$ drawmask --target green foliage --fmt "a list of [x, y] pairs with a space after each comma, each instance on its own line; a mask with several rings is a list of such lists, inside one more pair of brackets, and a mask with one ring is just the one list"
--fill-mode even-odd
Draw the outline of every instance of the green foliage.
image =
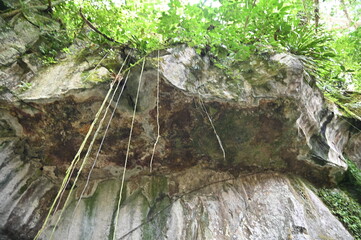
[[348, 168], [344, 178], [340, 184], [340, 185], [344, 190], [349, 192], [354, 198], [358, 200], [359, 203], [361, 203], [361, 173], [360, 169], [356, 166], [356, 164], [350, 160], [347, 160]]
[[283, 39], [282, 43], [289, 52], [297, 56], [302, 62], [304, 66], [305, 71], [305, 75], [310, 82], [313, 78], [323, 79], [322, 73], [328, 72], [329, 63], [332, 62], [332, 58], [336, 56], [334, 49], [330, 46], [329, 42], [332, 41], [331, 35], [327, 32], [320, 29], [316, 35], [315, 31], [315, 27], [308, 25], [306, 25], [295, 29], [288, 34], [287, 38]]
[[361, 53], [361, 27], [358, 27], [356, 30], [343, 34], [334, 41], [333, 46], [338, 53], [335, 58], [339, 65], [336, 69], [334, 73], [339, 79], [343, 79], [342, 84], [340, 87], [344, 89], [349, 85], [352, 84], [355, 90], [361, 90]]
[[338, 36], [335, 33], [335, 41], [331, 42], [337, 54], [336, 54], [332, 61], [327, 62], [328, 66], [322, 73], [322, 78], [319, 82], [319, 86], [325, 93], [326, 97], [340, 106], [340, 108], [344, 111], [346, 116], [355, 117], [360, 119], [361, 115], [361, 64], [361, 27], [354, 30]]
[[68, 54], [71, 54], [71, 52], [69, 48], [66, 47], [62, 49], [61, 52]]
[[361, 172], [353, 161], [347, 160], [348, 168], [343, 180], [339, 184], [340, 189], [336, 190], [326, 189], [322, 189], [318, 191], [318, 194], [325, 203], [330, 209], [332, 213], [336, 216], [353, 235], [357, 239], [361, 240]]
[[57, 63], [57, 61], [53, 58], [55, 57], [49, 56], [43, 56], [41, 59], [42, 63], [46, 66]]
[[[58, 3], [53, 8], [52, 17], [45, 13], [48, 1], [42, 0], [41, 8], [34, 6], [36, 2], [28, 4], [23, 1], [17, 0], [10, 7], [19, 8], [26, 19], [42, 29], [42, 39], [39, 43], [38, 49], [45, 57], [44, 63], [49, 64], [53, 63], [59, 51], [65, 48], [75, 39], [85, 39], [91, 42], [108, 47], [112, 47], [121, 45], [136, 49], [139, 55], [143, 56], [157, 49], [161, 49], [180, 43], [185, 43], [194, 48], [201, 55], [207, 54], [215, 65], [227, 72], [229, 64], [247, 60], [251, 54], [262, 53], [289, 52], [301, 60], [304, 66], [306, 79], [311, 83], [316, 82], [332, 101], [340, 102], [342, 97], [347, 90], [361, 90], [361, 82], [360, 57], [361, 46], [360, 42], [361, 32], [360, 28], [348, 32], [325, 31], [321, 25], [314, 26], [314, 5], [312, 0], [207, 0], [191, 4], [181, 0], [128, 0], [121, 4], [117, 4], [111, 0], [76, 0], [52, 1]], [[352, 11], [354, 15], [361, 10], [356, 7], [356, 1], [349, 1], [348, 6]], [[350, 107], [343, 105], [345, 112], [354, 112]], [[86, 20], [81, 17], [80, 10]], [[109, 39], [115, 40], [110, 43]]]
[[78, 38], [87, 38], [96, 43], [105, 43], [106, 41], [101, 35], [87, 28], [84, 29], [84, 23], [79, 14], [80, 8], [85, 17], [102, 33], [118, 42], [143, 51], [152, 51], [159, 47], [161, 43], [161, 36], [157, 34], [157, 25], [160, 14], [157, 10], [157, 4], [162, 1], [154, 1], [137, 4], [133, 1], [127, 1], [127, 5], [123, 5], [120, 7], [116, 7], [113, 2], [109, 1], [90, 0], [82, 2], [82, 4], [77, 4], [73, 1], [67, 1], [67, 3], [59, 6], [55, 9], [54, 14], [57, 17], [65, 24], [67, 31], [67, 36], [70, 38], [80, 37]]
[[[44, 32], [42, 35], [41, 39], [39, 42], [37, 47], [42, 56], [43, 60], [49, 63], [49, 64], [57, 62], [54, 59], [62, 49], [66, 48], [70, 44], [71, 40], [61, 31], [57, 31], [56, 29], [53, 30]], [[51, 61], [52, 58], [55, 61]]]
[[[167, 45], [178, 43], [185, 43], [202, 51], [210, 52], [216, 57], [227, 55], [236, 60], [244, 60], [256, 49], [256, 45], [263, 46], [269, 45], [279, 46], [279, 40], [283, 39], [300, 24], [296, 13], [302, 8], [299, 0], [280, 1], [276, 0], [261, 0], [256, 2], [248, 0], [237, 1], [225, 0], [217, 7], [212, 7], [202, 4], [184, 4], [177, 0], [170, 0], [166, 6], [163, 1], [157, 0], [143, 2], [139, 1], [127, 1], [127, 3], [117, 7], [111, 1], [89, 0], [81, 3], [82, 11], [88, 20], [101, 32], [120, 43], [128, 45], [144, 52], [149, 52]], [[68, 37], [74, 37], [83, 34], [95, 42], [103, 42], [104, 38], [93, 31], [82, 31], [83, 22], [79, 15], [80, 6], [73, 1], [68, 2], [56, 8], [55, 14], [67, 27]]]
[[32, 83], [28, 82], [21, 81], [21, 83], [17, 86], [21, 92], [23, 92], [30, 89], [32, 87]]
[[69, 38], [69, 39], [74, 40], [82, 30], [83, 26], [83, 21], [79, 16], [78, 12], [78, 8], [79, 8], [77, 4], [75, 4], [75, 1], [67, 1], [66, 4], [61, 4], [57, 6], [54, 10], [53, 15], [53, 17], [60, 20], [65, 29], [64, 35]]
[[[160, 22], [159, 31], [169, 43], [185, 42], [189, 45], [211, 53], [216, 58], [223, 58], [227, 56], [235, 61], [247, 59], [251, 53], [257, 50], [265, 49], [269, 46], [277, 47], [281, 46], [280, 40], [285, 38], [288, 33], [299, 24], [299, 20], [294, 13], [297, 8], [297, 1], [286, 1], [288, 2], [274, 0], [268, 1], [257, 1], [256, 5], [254, 1], [242, 0], [244, 1], [222, 1], [221, 6], [214, 8], [202, 5], [183, 5], [177, 0], [172, 0], [169, 4], [169, 11], [163, 13]], [[293, 3], [293, 7], [289, 6]]]
[[330, 209], [333, 214], [337, 217], [356, 239], [361, 240], [361, 206], [358, 202], [351, 198], [344, 192], [340, 190], [320, 189], [318, 193], [321, 198], [324, 202]]
[[360, 95], [361, 85], [361, 54], [360, 56], [361, 48], [361, 29], [360, 27], [353, 31], [344, 33], [333, 32], [334, 40], [329, 45], [335, 49], [336, 55], [329, 61], [324, 61], [322, 67], [317, 68], [320, 73], [320, 78], [318, 82], [319, 87], [323, 90], [326, 97], [337, 104], [342, 109], [346, 116], [360, 118], [361, 114], [361, 107], [360, 103], [361, 99]]
[[330, 45], [331, 40], [330, 35], [320, 29], [317, 33], [310, 21], [312, 9], [307, 5], [308, 1], [294, 0], [281, 1], [277, 0], [242, 0], [238, 1], [230, 0], [222, 0], [216, 8], [203, 3], [193, 4], [185, 4], [178, 0], [162, 1], [158, 0], [148, 1], [130, 0], [117, 7], [112, 1], [92, 0], [85, 0], [78, 4], [74, 1], [69, 1], [56, 7], [54, 13], [66, 27], [68, 38], [81, 37], [86, 37], [97, 43], [106, 42], [100, 34], [88, 29], [84, 30], [84, 23], [79, 14], [80, 6], [85, 16], [100, 32], [122, 44], [135, 48], [146, 53], [167, 46], [178, 43], [186, 43], [190, 46], [197, 48], [199, 53], [209, 53], [216, 59], [221, 59], [227, 57], [235, 61], [247, 59], [252, 52], [259, 51], [269, 51], [270, 47], [275, 51], [288, 51], [293, 54], [300, 55], [309, 69], [313, 71], [313, 75], [318, 74], [316, 65], [323, 61], [327, 61], [335, 55]]

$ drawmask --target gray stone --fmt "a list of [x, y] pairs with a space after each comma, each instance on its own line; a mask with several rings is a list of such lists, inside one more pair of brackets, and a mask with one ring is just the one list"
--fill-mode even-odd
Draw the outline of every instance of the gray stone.
[[[133, 68], [118, 106], [114, 106], [121, 89], [114, 93], [114, 99], [108, 101], [109, 110], [105, 120], [109, 119], [110, 111], [114, 110], [114, 117], [85, 194], [81, 196], [94, 156], [85, 164], [68, 205], [55, 212], [41, 239], [48, 239], [63, 208], [64, 214], [55, 230], [54, 239], [107, 239], [112, 234], [123, 166], [138, 86], [140, 92], [129, 155], [124, 198], [121, 205], [116, 234], [120, 239], [352, 239], [352, 237], [310, 189], [300, 176], [314, 183], [335, 183], [347, 168], [342, 152], [358, 157], [359, 144], [357, 135], [350, 135], [350, 126], [338, 113], [332, 104], [326, 103], [318, 90], [309, 86], [304, 80], [301, 62], [291, 55], [279, 54], [267, 59], [255, 56], [249, 61], [229, 65], [233, 71], [228, 75], [211, 64], [209, 58], [198, 56], [194, 50], [183, 45], [168, 50], [160, 59], [149, 59], [140, 83], [140, 66]], [[22, 71], [19, 77], [7, 68], [2, 69], [2, 78], [25, 79], [29, 72], [37, 74], [31, 79], [32, 87], [15, 98], [9, 91], [1, 91], [0, 123], [4, 134], [0, 139], [0, 237], [3, 231], [25, 239], [34, 237], [42, 224], [66, 170], [86, 135], [110, 85], [106, 80], [111, 73], [104, 66], [94, 70], [95, 61], [81, 60], [74, 55], [46, 68], [38, 69], [29, 61], [23, 60], [31, 71]], [[148, 167], [157, 133], [156, 109], [157, 61], [161, 63], [159, 108], [161, 135], [154, 154], [153, 171], [150, 175]], [[288, 172], [287, 176], [276, 172]], [[98, 137], [95, 142], [99, 143], [102, 139]]]
[[[183, 172], [162, 176], [149, 177], [145, 176], [127, 182], [127, 197], [121, 207], [117, 226], [116, 239], [246, 239], [353, 239], [338, 220], [334, 217], [314, 193], [310, 190], [299, 179], [290, 179], [285, 176], [277, 174], [259, 174], [236, 178], [229, 175], [199, 168], [193, 168]], [[54, 234], [54, 239], [70, 238], [75, 239], [106, 239], [110, 237], [110, 229], [115, 222], [111, 218], [114, 209], [110, 206], [116, 206], [116, 193], [119, 188], [119, 181], [110, 180], [99, 184], [95, 194], [90, 198], [80, 200], [78, 208], [74, 211], [77, 202], [75, 198], [65, 212], [63, 218]], [[167, 193], [168, 185], [153, 185], [160, 181], [168, 181], [173, 180], [178, 187], [178, 192]], [[48, 239], [58, 215], [56, 215], [42, 239]], [[147, 187], [148, 185], [158, 186], [157, 190]], [[147, 191], [156, 191], [152, 193]]]
[[351, 160], [356, 163], [357, 167], [361, 169], [361, 132], [359, 132], [355, 134], [352, 134], [348, 142], [347, 146], [344, 151], [345, 151], [345, 155]]
[[25, 45], [23, 41], [19, 38], [13, 30], [9, 29], [8, 30], [2, 31], [0, 33], [0, 42], [2, 43], [0, 47], [0, 66], [6, 66], [16, 61], [17, 57], [18, 57], [26, 51]]
[[46, 101], [47, 100], [54, 101], [51, 99], [56, 99], [68, 94], [70, 92], [84, 89], [89, 88], [93, 85], [91, 81], [84, 81], [89, 73], [91, 77], [98, 78], [103, 77], [110, 72], [105, 69], [105, 73], [103, 67], [96, 72], [92, 72], [85, 74], [82, 73], [89, 68], [89, 64], [86, 62], [79, 64], [74, 61], [76, 60], [71, 60], [69, 61], [63, 61], [58, 64], [50, 66], [46, 68], [39, 72], [32, 80], [33, 87], [21, 95], [21, 98], [27, 101], [38, 101], [42, 99]]
[[13, 91], [16, 89], [21, 82], [21, 80], [24, 76], [25, 71], [24, 70], [17, 62], [15, 62], [9, 66], [8, 67], [3, 69], [0, 74], [0, 85], [3, 86], [4, 86]]
[[14, 30], [19, 38], [20, 39], [23, 41], [27, 48], [31, 46], [39, 39], [40, 35], [40, 29], [36, 27], [24, 19], [20, 19], [15, 23], [14, 28]]

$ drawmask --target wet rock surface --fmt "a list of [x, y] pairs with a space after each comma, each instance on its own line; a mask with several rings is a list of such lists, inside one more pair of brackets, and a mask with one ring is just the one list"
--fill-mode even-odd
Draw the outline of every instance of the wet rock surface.
[[[302, 65], [296, 58], [283, 54], [268, 57], [255, 56], [249, 61], [230, 66], [233, 70], [231, 76], [213, 66], [207, 57], [199, 57], [192, 48], [178, 46], [163, 53], [160, 59], [160, 77], [159, 120], [161, 137], [155, 152], [153, 174], [149, 174], [149, 164], [157, 132], [156, 110], [157, 66], [158, 58], [148, 58], [141, 85], [129, 157], [125, 199], [122, 205], [117, 236], [128, 239], [353, 239], [304, 182], [309, 181], [315, 185], [335, 183], [347, 168], [343, 155], [344, 151], [357, 159], [359, 136], [350, 130], [352, 126], [339, 115], [334, 107], [323, 100], [321, 93], [304, 82]], [[12, 239], [32, 239], [40, 227], [65, 172], [83, 140], [109, 87], [110, 72], [105, 69], [96, 72], [93, 61], [67, 58], [54, 65], [39, 70], [31, 80], [32, 85], [29, 90], [16, 94], [10, 85], [2, 84], [0, 103], [1, 161], [0, 165], [1, 205], [0, 233]], [[90, 185], [78, 208], [73, 211], [94, 158], [94, 153], [81, 176], [62, 221], [54, 236], [59, 239], [107, 239], [114, 230], [114, 214], [126, 152], [140, 69], [136, 66], [132, 71], [118, 106], [112, 101], [110, 111], [116, 107], [115, 115], [92, 176]], [[83, 81], [90, 72], [95, 72], [97, 81]], [[51, 233], [53, 221], [45, 233]]]

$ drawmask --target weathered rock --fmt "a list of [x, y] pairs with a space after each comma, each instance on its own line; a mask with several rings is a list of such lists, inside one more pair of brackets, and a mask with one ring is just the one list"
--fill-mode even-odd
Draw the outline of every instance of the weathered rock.
[[357, 132], [357, 133], [351, 135], [347, 146], [345, 150], [345, 153], [348, 158], [357, 164], [357, 165], [361, 170], [361, 132]]
[[55, 196], [54, 185], [46, 177], [41, 175], [41, 165], [24, 161], [24, 149], [22, 143], [13, 138], [2, 138], [0, 144], [1, 151], [0, 152], [0, 217], [0, 239], [30, 239], [34, 237], [38, 228], [40, 227], [46, 213], [49, 202]]
[[[160, 139], [156, 149], [152, 176], [147, 172], [157, 131], [156, 110], [157, 58], [149, 59], [143, 74], [129, 155], [125, 198], [122, 205], [118, 226], [117, 236], [127, 239], [300, 239], [353, 239], [346, 231], [298, 176], [302, 176], [313, 183], [324, 184], [335, 183], [347, 167], [342, 154], [345, 149], [357, 149], [349, 143], [349, 124], [340, 117], [332, 106], [324, 101], [320, 92], [304, 82], [302, 64], [294, 57], [283, 54], [267, 57], [255, 56], [249, 61], [230, 66], [232, 75], [223, 72], [211, 64], [208, 58], [198, 56], [192, 48], [181, 46], [169, 50], [161, 56], [159, 111]], [[0, 129], [3, 143], [3, 161], [0, 165], [0, 176], [7, 180], [2, 180], [4, 197], [0, 210], [4, 213], [0, 229], [9, 237], [19, 236], [23, 239], [32, 238], [41, 225], [55, 193], [55, 186], [59, 186], [66, 169], [81, 143], [106, 93], [110, 72], [104, 67], [93, 69], [100, 57], [83, 60], [71, 57], [44, 69], [36, 69], [36, 76], [31, 79], [31, 88], [16, 97], [8, 90], [1, 93], [1, 116]], [[58, 239], [106, 239], [112, 233], [121, 174], [123, 170], [131, 120], [140, 76], [139, 67], [135, 67], [131, 73], [117, 108], [113, 99], [109, 104], [111, 112], [115, 107], [114, 118], [93, 172], [90, 186], [75, 212], [73, 211], [95, 156], [86, 164], [70, 203], [54, 236]], [[47, 239], [57, 218], [53, 218], [42, 239]], [[123, 82], [114, 96], [118, 98]], [[27, 209], [29, 201], [34, 204]]]
[[[33, 48], [41, 37], [41, 32], [39, 27], [33, 21], [29, 20], [34, 15], [28, 15], [30, 12], [23, 12], [22, 14], [18, 14], [10, 21], [6, 22], [0, 17], [0, 43], [1, 41], [0, 50], [0, 86], [3, 86], [12, 90], [26, 88], [30, 85], [29, 80], [33, 77], [36, 72], [36, 64], [32, 63], [35, 55], [31, 53], [26, 56], [23, 55], [29, 50], [33, 52], [32, 46]], [[22, 3], [18, 2], [10, 1], [12, 3], [4, 3], [8, 6], [16, 8], [20, 7]], [[31, 4], [39, 4], [39, 1], [32, 1]], [[48, 22], [47, 24], [42, 24], [43, 26], [52, 24]], [[30, 8], [34, 10], [37, 8]], [[44, 26], [43, 30], [45, 30]]]
[[3, 27], [0, 32], [0, 42], [2, 43], [0, 47], [0, 66], [8, 65], [16, 61], [17, 57], [18, 57], [22, 54], [25, 53], [26, 49], [23, 41], [20, 39], [18, 37], [14, 31], [10, 29], [5, 29], [7, 28]]
[[[116, 234], [116, 239], [268, 239], [354, 239], [344, 228], [315, 195], [301, 180], [274, 173], [252, 174], [235, 178], [229, 174], [196, 167], [188, 169], [184, 172], [147, 176], [148, 175], [130, 177], [127, 181], [125, 197], [120, 210]], [[111, 237], [114, 230], [114, 213], [117, 203], [117, 195], [120, 185], [120, 180], [107, 180], [94, 185], [93, 194], [80, 200], [78, 207], [74, 209], [79, 200], [74, 197], [82, 191], [82, 186], [78, 189], [73, 198], [54, 234], [54, 239], [107, 239]], [[20, 216], [33, 216], [32, 208], [18, 204], [17, 209], [8, 223]], [[49, 239], [58, 214], [56, 214], [53, 221], [40, 239]], [[7, 228], [15, 232], [19, 231], [17, 225], [8, 224]]]
[[19, 17], [16, 21], [13, 28], [8, 26], [3, 19], [0, 19], [0, 40], [1, 44], [0, 49], [0, 66], [7, 66], [13, 64], [17, 59], [19, 57], [30, 47], [38, 40], [40, 36], [40, 32], [39, 28], [35, 26], [23, 18]]
[[20, 19], [15, 23], [14, 28], [14, 30], [16, 33], [19, 39], [21, 39], [24, 43], [26, 47], [32, 46], [38, 40], [40, 36], [40, 29], [32, 24], [28, 21], [24, 19]]
[[[255, 167], [259, 166], [272, 168], [285, 169], [284, 165], [302, 173], [302, 165], [307, 164], [308, 170], [318, 168], [329, 169], [331, 178], [336, 177], [346, 169], [346, 165], [343, 160], [342, 153], [343, 148], [348, 139], [348, 125], [329, 109], [318, 90], [312, 88], [303, 81], [303, 71], [302, 64], [295, 58], [289, 55], [281, 54], [273, 56], [269, 62], [258, 58], [233, 67], [234, 69], [232, 78], [228, 77], [210, 65], [207, 60], [203, 61], [191, 48], [178, 48], [172, 50], [170, 55], [163, 57], [162, 67], [165, 78], [175, 86], [209, 102], [216, 112], [213, 116], [216, 128], [220, 130], [221, 139], [226, 142], [233, 134], [237, 135], [238, 141], [233, 137], [231, 141], [239, 150], [229, 149], [225, 152], [232, 152], [237, 151], [243, 154], [248, 151], [254, 154], [246, 153], [248, 160], [252, 159], [252, 163], [240, 164]], [[219, 101], [232, 100], [237, 102], [239, 107], [232, 106], [231, 114], [238, 116], [243, 113], [253, 117], [253, 121], [241, 116], [246, 122], [234, 125], [237, 121], [222, 108], [222, 104], [218, 104], [218, 110], [214, 103]], [[300, 143], [303, 134], [310, 150], [304, 149]], [[222, 136], [227, 129], [233, 133]], [[297, 136], [296, 132], [295, 123], [301, 136]], [[242, 159], [242, 157], [235, 157], [231, 155], [230, 159]], [[230, 148], [231, 143], [227, 143], [224, 148]], [[268, 146], [271, 150], [271, 154], [267, 154]], [[217, 148], [216, 144], [212, 144], [213, 149]], [[276, 157], [272, 154], [279, 150]], [[257, 139], [257, 133], [262, 140]], [[244, 147], [249, 141], [249, 147]], [[209, 142], [203, 146], [210, 146]], [[214, 97], [220, 100], [213, 101]], [[222, 116], [218, 117], [221, 111]], [[277, 146], [272, 145], [274, 142]]]
[[[142, 174], [132, 174], [127, 177], [125, 198], [120, 211], [116, 235], [118, 239], [284, 239], [353, 239], [344, 228], [301, 180], [274, 173], [252, 174], [236, 177], [224, 172], [208, 170], [201, 165], [185, 171], [152, 175]], [[47, 213], [39, 207], [43, 204], [49, 204], [54, 194], [53, 184], [40, 176], [40, 168], [34, 171], [29, 163], [25, 164], [14, 154], [14, 142], [3, 142], [1, 154], [1, 213], [0, 226], [7, 231], [0, 233], [19, 239], [31, 239], [36, 228]], [[91, 194], [81, 199], [77, 208], [73, 211], [84, 185], [80, 184], [72, 198], [71, 205], [65, 210], [64, 217], [54, 235], [54, 239], [107, 239], [111, 234], [120, 180], [110, 179], [98, 183], [92, 182], [88, 190]], [[52, 230], [52, 223], [41, 239], [48, 239]], [[57, 213], [53, 221], [57, 219]]]
[[[65, 96], [70, 95], [80, 99], [81, 97], [79, 92], [92, 86], [91, 82], [101, 82], [102, 78], [109, 77], [109, 71], [104, 68], [90, 71], [88, 75], [83, 73], [92, 66], [87, 62], [83, 62], [79, 64], [75, 59], [62, 62], [44, 69], [40, 72], [31, 80], [32, 86], [29, 90], [24, 92], [19, 96], [25, 101], [30, 102], [52, 102]], [[89, 79], [89, 75], [92, 81], [87, 81]], [[94, 79], [99, 81], [92, 80]]]

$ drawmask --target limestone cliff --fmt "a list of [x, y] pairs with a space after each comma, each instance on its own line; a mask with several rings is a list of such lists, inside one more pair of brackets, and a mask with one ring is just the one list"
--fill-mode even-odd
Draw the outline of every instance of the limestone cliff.
[[[230, 71], [224, 71], [214, 66], [208, 56], [199, 56], [194, 49], [182, 45], [160, 52], [160, 59], [155, 54], [147, 57], [142, 79], [126, 175], [126, 182], [116, 233], [116, 239], [354, 239], [312, 191], [313, 185], [333, 184], [341, 178], [347, 167], [343, 154], [358, 160], [360, 155], [360, 135], [353, 132], [353, 127], [339, 115], [336, 108], [324, 100], [321, 93], [304, 81], [302, 64], [293, 56], [283, 54], [255, 56], [242, 63], [228, 63]], [[15, 54], [14, 48], [1, 49], [0, 164], [0, 239], [32, 239], [40, 228], [64, 176], [67, 167], [80, 146], [109, 87], [112, 67], [118, 68], [124, 60], [125, 54], [113, 57], [101, 67], [95, 67], [102, 57], [97, 52], [79, 57], [82, 46], [73, 48], [73, 55], [65, 56], [52, 66], [42, 67], [21, 50]], [[133, 67], [118, 106], [112, 101], [110, 110], [117, 109], [85, 194], [79, 199], [95, 156], [94, 152], [81, 175], [60, 223], [55, 230], [54, 239], [110, 239], [114, 231], [115, 215], [133, 110], [140, 76], [140, 66]], [[156, 149], [152, 172], [149, 171], [149, 164], [157, 134], [157, 119], [156, 115], [158, 60], [160, 64], [159, 124], [161, 137]], [[61, 209], [62, 203], [40, 239], [48, 239]], [[14, 37], [11, 29], [1, 36], [8, 42]], [[24, 90], [16, 84], [28, 79], [29, 85]], [[93, 81], [84, 81], [90, 73]]]

